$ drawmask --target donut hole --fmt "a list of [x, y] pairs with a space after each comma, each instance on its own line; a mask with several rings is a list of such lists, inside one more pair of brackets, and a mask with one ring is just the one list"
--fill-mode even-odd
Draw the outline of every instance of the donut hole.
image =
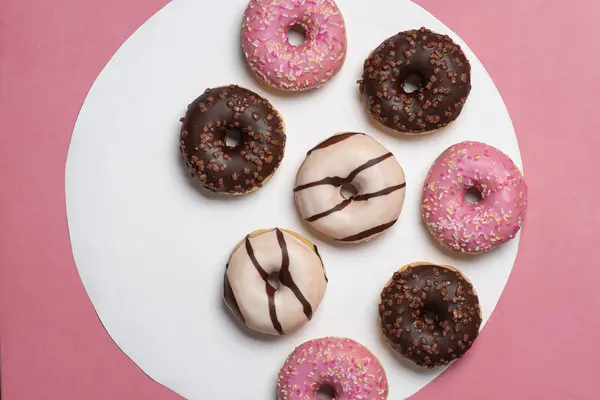
[[333, 400], [335, 397], [335, 391], [334, 387], [328, 384], [324, 384], [318, 389], [317, 394], [317, 398], [320, 400]]
[[423, 321], [427, 324], [433, 324], [438, 322], [438, 316], [436, 312], [431, 310], [425, 310], [424, 314], [423, 315]]
[[418, 74], [414, 73], [410, 73], [403, 83], [403, 90], [407, 93], [411, 93], [417, 91], [419, 88], [423, 83], [423, 82], [421, 78]]
[[483, 198], [482, 194], [480, 190], [473, 186], [468, 188], [467, 189], [465, 193], [465, 199], [468, 203], [472, 204], [476, 204], [483, 199]]
[[280, 288], [281, 284], [280, 278], [278, 272], [273, 272], [267, 276], [267, 281], [271, 286], [277, 290]]
[[229, 148], [235, 148], [239, 146], [241, 142], [241, 132], [235, 129], [231, 129], [226, 132], [225, 137], [225, 145]]
[[352, 199], [358, 195], [358, 189], [351, 183], [344, 183], [340, 188], [340, 193], [343, 198], [347, 200], [348, 200]]
[[303, 26], [298, 24], [294, 24], [289, 28], [288, 33], [288, 40], [291, 45], [298, 46], [303, 44], [306, 40], [306, 31]]

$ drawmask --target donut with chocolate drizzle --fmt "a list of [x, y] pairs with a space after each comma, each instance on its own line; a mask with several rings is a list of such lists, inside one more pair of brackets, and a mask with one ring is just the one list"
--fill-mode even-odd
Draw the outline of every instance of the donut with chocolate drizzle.
[[[382, 234], [396, 223], [400, 215], [406, 192], [406, 183], [403, 169], [390, 151], [370, 136], [359, 132], [345, 132], [336, 134], [321, 142], [308, 151], [306, 158], [298, 170], [294, 192], [295, 203], [304, 220], [321, 233], [331, 239], [345, 243], [356, 243], [368, 241]], [[357, 194], [347, 196], [344, 189], [353, 189]]]
[[225, 269], [223, 296], [228, 307], [238, 320], [254, 331], [272, 335], [284, 335], [295, 331], [312, 319], [325, 293], [328, 280], [323, 262], [316, 246], [299, 234], [285, 229], [274, 228], [252, 232], [236, 245], [231, 254]]
[[[283, 119], [271, 104], [261, 96], [247, 89], [235, 85], [207, 89], [203, 94], [189, 105], [185, 116], [182, 120], [180, 139], [180, 150], [187, 169], [192, 177], [196, 177], [206, 189], [219, 193], [239, 195], [251, 192], [264, 185], [276, 171], [284, 156], [286, 137]], [[234, 146], [226, 145], [226, 137], [230, 131], [237, 131], [240, 135], [240, 141]]]
[[482, 321], [478, 297], [472, 285], [460, 271], [450, 266], [440, 266], [427, 263], [414, 263], [406, 266], [395, 273], [382, 292], [379, 307], [380, 324], [384, 335], [393, 349], [403, 356], [411, 360], [420, 366], [431, 367], [448, 364], [452, 360], [462, 357], [477, 338]]
[[[445, 127], [459, 117], [471, 89], [470, 64], [462, 50], [450, 37], [433, 32], [425, 28], [401, 32], [387, 39], [372, 52], [364, 63], [363, 77], [359, 82], [361, 94], [366, 94], [368, 109], [374, 119], [386, 127], [403, 133], [418, 134], [429, 132]], [[406, 90], [404, 84], [414, 74], [421, 80], [418, 89], [412, 92]]]

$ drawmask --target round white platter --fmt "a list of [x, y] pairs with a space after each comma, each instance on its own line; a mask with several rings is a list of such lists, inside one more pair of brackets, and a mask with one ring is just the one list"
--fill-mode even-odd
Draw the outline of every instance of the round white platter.
[[[277, 372], [294, 347], [310, 339], [325, 336], [348, 336], [366, 345], [382, 362], [388, 374], [391, 399], [407, 398], [440, 374], [443, 369], [419, 369], [395, 357], [382, 339], [377, 320], [377, 303], [382, 288], [395, 270], [410, 262], [422, 260], [457, 266], [470, 278], [480, 295], [484, 322], [490, 317], [514, 265], [519, 239], [483, 256], [467, 257], [449, 255], [430, 239], [419, 215], [421, 185], [431, 164], [447, 146], [465, 140], [479, 140], [500, 148], [521, 167], [519, 149], [510, 118], [498, 91], [480, 62], [456, 34], [422, 8], [406, 0], [337, 1], [347, 24], [348, 55], [342, 71], [322, 89], [298, 94], [286, 94], [267, 89], [251, 76], [241, 53], [239, 31], [246, 0], [177, 0], [170, 3], [136, 31], [115, 54], [94, 83], [86, 99], [74, 129], [66, 167], [66, 202], [73, 253], [82, 281], [105, 328], [121, 349], [152, 378], [188, 399], [273, 399]], [[407, 194], [401, 217], [393, 229], [368, 244], [340, 245], [319, 241], [299, 218], [291, 195], [296, 172], [307, 150], [333, 133], [343, 131], [367, 132], [388, 147], [402, 164], [407, 178]], [[286, 153], [281, 167], [270, 182], [254, 194], [233, 198], [202, 194], [191, 183], [182, 166], [178, 148], [179, 122], [188, 104], [208, 87], [237, 83], [267, 97], [285, 118], [288, 138]], [[460, 118], [446, 130], [420, 137], [394, 136], [380, 131], [370, 120], [356, 85], [365, 57], [384, 39], [398, 32], [423, 26], [450, 35], [463, 47], [472, 65], [472, 91]], [[329, 285], [323, 302], [311, 322], [294, 334], [282, 337], [265, 337], [247, 332], [231, 315], [222, 299], [224, 265], [233, 246], [250, 231], [274, 226], [295, 230], [317, 243], [328, 271]]]

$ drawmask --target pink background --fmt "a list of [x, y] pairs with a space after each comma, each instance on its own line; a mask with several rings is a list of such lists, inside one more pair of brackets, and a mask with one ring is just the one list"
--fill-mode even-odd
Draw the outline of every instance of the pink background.
[[[530, 207], [516, 265], [498, 306], [471, 352], [413, 398], [418, 399], [590, 399], [599, 397], [594, 380], [600, 355], [600, 295], [596, 294], [600, 275], [594, 250], [600, 219], [600, 186], [598, 182], [600, 143], [600, 80], [597, 73], [600, 60], [600, 3], [595, 0], [417, 0], [463, 38], [483, 62], [504, 97], [517, 132], [530, 191]], [[71, 253], [65, 215], [64, 166], [74, 121], [91, 84], [120, 44], [140, 25], [165, 4], [167, 0], [0, 0], [0, 321], [2, 388], [4, 400], [37, 399], [178, 399], [175, 394], [148, 379], [116, 346], [102, 327], [82, 286]]]

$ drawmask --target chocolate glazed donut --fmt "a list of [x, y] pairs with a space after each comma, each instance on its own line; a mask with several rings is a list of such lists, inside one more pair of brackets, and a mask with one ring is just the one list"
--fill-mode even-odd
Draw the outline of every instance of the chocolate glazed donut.
[[[447, 36], [435, 33], [424, 28], [399, 33], [387, 39], [369, 55], [365, 62], [362, 80], [359, 81], [361, 93], [366, 94], [369, 111], [374, 119], [386, 127], [400, 132], [416, 134], [428, 132], [444, 127], [453, 121], [459, 116], [471, 89], [470, 72], [470, 65], [460, 47]], [[415, 92], [405, 92], [404, 84], [411, 75], [417, 75], [420, 79], [421, 83]]]
[[478, 297], [472, 285], [459, 270], [449, 266], [439, 266], [426, 263], [414, 263], [406, 266], [395, 273], [382, 292], [379, 313], [381, 328], [391, 347], [404, 357], [408, 358], [420, 366], [432, 367], [446, 364], [455, 359], [462, 357], [471, 346], [478, 335], [480, 326], [482, 321]]
[[[236, 86], [236, 85], [208, 89], [189, 106], [186, 114], [182, 121], [180, 140], [180, 150], [190, 175], [198, 178], [205, 188], [214, 192], [239, 195], [251, 192], [264, 185], [275, 172], [283, 158], [286, 139], [283, 121], [279, 114], [268, 101], [252, 91]], [[233, 147], [228, 146], [225, 141], [227, 133], [232, 130], [239, 131], [241, 140]]]

